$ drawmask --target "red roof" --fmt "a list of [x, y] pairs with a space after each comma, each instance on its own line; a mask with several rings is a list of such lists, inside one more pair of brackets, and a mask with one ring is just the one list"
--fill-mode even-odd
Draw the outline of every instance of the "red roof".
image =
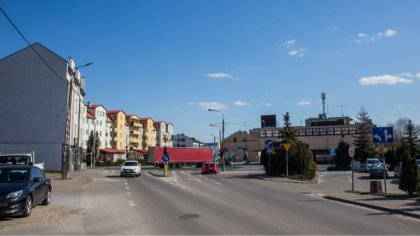
[[124, 114], [126, 113], [122, 110], [113, 110], [111, 111], [107, 111], [107, 114], [115, 114], [121, 112], [125, 113]]
[[90, 119], [96, 119], [95, 115], [88, 111], [87, 110], [87, 114], [86, 117]]
[[100, 149], [99, 148], [100, 152], [109, 153], [125, 153], [125, 151], [123, 150], [116, 149], [110, 148], [106, 148], [104, 149]]
[[149, 120], [149, 119], [153, 121], [153, 119], [151, 118], [140, 118], [141, 121], [145, 121]]
[[146, 153], [148, 153], [148, 150], [144, 149], [138, 149], [135, 148], [131, 149], [137, 152]]

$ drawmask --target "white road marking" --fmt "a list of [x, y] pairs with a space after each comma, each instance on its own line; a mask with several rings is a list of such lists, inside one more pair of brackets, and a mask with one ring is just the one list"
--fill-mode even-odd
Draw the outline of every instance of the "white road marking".
[[194, 178], [190, 178], [187, 180], [193, 181], [197, 181], [201, 183], [202, 181], [200, 179]]
[[217, 182], [215, 183], [218, 185], [223, 185], [221, 183]]
[[129, 200], [128, 202], [129, 206], [135, 206], [135, 204], [133, 200]]
[[128, 185], [127, 181], [126, 183], [125, 181], [124, 185]]
[[128, 186], [125, 187], [126, 190], [130, 190], [130, 187]]
[[93, 179], [93, 180], [100, 181], [115, 182], [120, 182], [121, 180], [108, 179], [94, 178]]

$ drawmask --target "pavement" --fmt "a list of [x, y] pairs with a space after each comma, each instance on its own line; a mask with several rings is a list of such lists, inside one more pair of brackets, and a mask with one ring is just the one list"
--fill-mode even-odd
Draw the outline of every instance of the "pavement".
[[[325, 199], [369, 208], [385, 212], [387, 214], [395, 214], [420, 219], [420, 197], [409, 198], [406, 194], [397, 193], [385, 195], [375, 194], [370, 194], [366, 192], [351, 192], [347, 190], [348, 186], [344, 186], [339, 188], [327, 188], [318, 180], [324, 175], [321, 171], [317, 176], [316, 179], [311, 181], [301, 181], [278, 177], [274, 177], [263, 174], [258, 174], [258, 170], [238, 171], [231, 169], [219, 174], [223, 175], [236, 174], [241, 173], [251, 175], [262, 180], [280, 182], [302, 184], [306, 184], [300, 187], [309, 189], [312, 193]], [[70, 206], [79, 208], [83, 208], [83, 192], [84, 186], [94, 179], [102, 169], [88, 169], [70, 173], [70, 179], [63, 180], [58, 176], [51, 176], [53, 192], [52, 204], [57, 205]], [[147, 173], [157, 177], [162, 177], [162, 169], [147, 168], [142, 168], [143, 173]]]

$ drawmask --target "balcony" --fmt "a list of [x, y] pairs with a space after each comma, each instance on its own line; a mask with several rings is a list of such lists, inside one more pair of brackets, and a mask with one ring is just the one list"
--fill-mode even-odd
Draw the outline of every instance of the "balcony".
[[130, 134], [136, 135], [140, 135], [141, 134], [139, 130], [132, 130], [131, 129]]
[[130, 126], [135, 127], [141, 128], [142, 127], [141, 123], [137, 122], [133, 122], [133, 120], [130, 124]]

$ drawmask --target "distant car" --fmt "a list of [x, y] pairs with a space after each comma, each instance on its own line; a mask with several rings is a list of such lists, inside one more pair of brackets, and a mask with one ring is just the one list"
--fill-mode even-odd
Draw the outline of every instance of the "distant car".
[[141, 164], [138, 163], [140, 162], [133, 160], [129, 160], [131, 161], [125, 161], [122, 166], [120, 170], [120, 177], [126, 176], [129, 175], [133, 175], [139, 177], [141, 174]]
[[[383, 178], [384, 176], [384, 165], [382, 164], [378, 165], [375, 165], [370, 168], [369, 173], [369, 177], [372, 178]], [[389, 173], [387, 168], [385, 167], [386, 174], [386, 178], [389, 178]]]
[[377, 165], [381, 165], [381, 163], [378, 159], [374, 158], [368, 158], [368, 160], [367, 158], [364, 166], [364, 170], [367, 172], [369, 172], [370, 168], [373, 166]]
[[205, 174], [212, 173], [217, 174], [217, 165], [216, 167], [215, 163], [211, 162], [206, 162], [204, 163], [203, 164], [201, 170], [201, 174]]
[[51, 198], [51, 184], [50, 180], [40, 168], [34, 166], [14, 165], [7, 166], [0, 166], [0, 217], [15, 216], [22, 216], [26, 217], [30, 215], [33, 207], [39, 204], [46, 205], [50, 204]]

